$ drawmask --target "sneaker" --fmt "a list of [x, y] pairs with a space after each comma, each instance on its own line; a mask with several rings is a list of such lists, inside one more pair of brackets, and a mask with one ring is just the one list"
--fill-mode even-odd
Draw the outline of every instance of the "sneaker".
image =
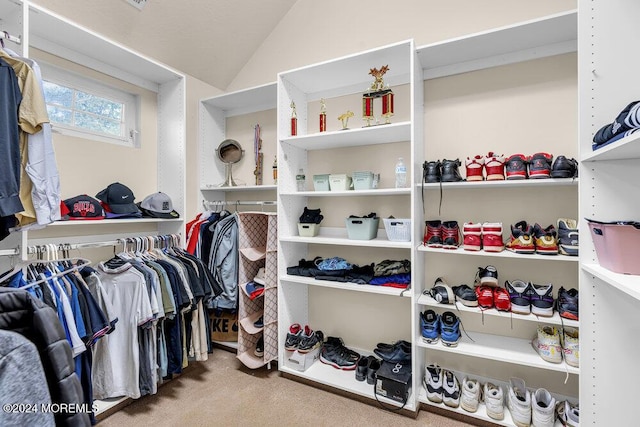
[[342, 350], [346, 355], [349, 359], [355, 363], [361, 358], [360, 354], [346, 347], [341, 337], [328, 337], [324, 343], [322, 347], [332, 348], [336, 348]]
[[455, 408], [459, 407], [460, 401], [460, 386], [459, 382], [457, 378], [452, 372], [448, 370], [444, 370], [443, 375], [443, 401], [446, 405], [450, 407]]
[[497, 155], [493, 152], [489, 152], [485, 159], [486, 181], [501, 180], [505, 179], [504, 173], [505, 163], [504, 155]]
[[459, 328], [460, 322], [459, 318], [451, 311], [446, 311], [440, 316], [440, 320], [441, 338], [443, 345], [450, 347], [456, 347], [460, 339], [460, 332]]
[[467, 158], [465, 162], [466, 174], [466, 181], [483, 181], [484, 179], [483, 172], [485, 161], [484, 157], [480, 155], [476, 155], [475, 157], [471, 158]]
[[442, 247], [442, 224], [440, 220], [433, 220], [431, 221], [426, 221], [425, 226], [424, 245], [431, 247], [438, 248]]
[[369, 362], [367, 371], [366, 380], [367, 384], [372, 385], [376, 383], [377, 376], [377, 372], [381, 367], [381, 361], [373, 356], [368, 356]]
[[460, 405], [465, 411], [473, 413], [477, 411], [481, 398], [481, 386], [478, 380], [472, 379], [465, 377], [462, 384], [462, 390], [460, 400]]
[[503, 311], [507, 312], [511, 310], [511, 306], [510, 295], [505, 289], [498, 287], [495, 288], [493, 288], [493, 301], [495, 308], [499, 311]]
[[527, 157], [521, 154], [514, 154], [507, 159], [506, 164], [506, 180], [518, 180], [527, 178]]
[[430, 162], [425, 161], [423, 164], [423, 178], [425, 183], [434, 183], [441, 182], [442, 178], [442, 164], [439, 160], [437, 161], [428, 161]]
[[461, 302], [464, 306], [473, 307], [478, 307], [478, 300], [475, 292], [472, 288], [465, 284], [460, 285], [452, 287], [452, 290], [455, 295], [455, 300]]
[[533, 179], [544, 178], [549, 178], [550, 176], [553, 155], [548, 153], [540, 152], [532, 155], [529, 161], [529, 178]]
[[485, 267], [478, 267], [478, 270], [476, 274], [475, 281], [475, 285], [478, 286], [482, 285], [487, 286], [498, 286], [498, 273], [496, 267], [489, 265]]
[[255, 356], [261, 358], [264, 356], [264, 340], [263, 336], [261, 336], [258, 341], [255, 348], [254, 353]]
[[429, 291], [429, 295], [433, 298], [439, 303], [444, 304], [454, 304], [454, 294], [452, 288], [445, 282], [443, 278], [439, 277], [435, 280], [433, 288]]
[[322, 331], [313, 331], [307, 336], [303, 336], [298, 346], [298, 351], [301, 353], [307, 353], [319, 348], [323, 345], [324, 336]]
[[410, 362], [412, 358], [411, 350], [411, 345], [407, 346], [401, 341], [395, 342], [395, 344], [383, 347], [378, 347], [374, 349], [374, 353], [384, 361], [389, 363]]
[[458, 168], [462, 165], [459, 159], [453, 160], [449, 160], [443, 159], [442, 164], [442, 182], [456, 182], [463, 181]]
[[554, 225], [549, 225], [547, 228], [543, 229], [540, 225], [536, 223], [533, 228], [533, 234], [535, 237], [535, 249], [536, 253], [543, 255], [558, 255], [557, 234]]
[[435, 344], [439, 341], [440, 331], [440, 316], [433, 310], [429, 309], [420, 314], [421, 331], [423, 342], [430, 344]]
[[371, 356], [367, 357], [361, 357], [358, 361], [356, 365], [355, 374], [355, 378], [357, 381], [364, 382], [366, 378], [367, 372], [369, 366], [370, 360], [369, 362], [369, 357], [373, 357]]
[[482, 246], [482, 225], [479, 223], [463, 223], [463, 246], [464, 250], [473, 251], [477, 251], [481, 250]]
[[442, 221], [442, 247], [445, 249], [458, 249], [459, 245], [459, 237], [460, 233], [459, 228], [457, 221]]
[[477, 295], [478, 305], [483, 309], [488, 309], [493, 308], [494, 304], [493, 288], [488, 286], [477, 286], [475, 289], [476, 297]]
[[532, 238], [533, 232], [533, 228], [524, 221], [521, 221], [511, 226], [511, 236], [510, 240], [506, 245], [506, 249], [513, 252], [521, 254], [533, 254], [535, 251], [535, 244]]
[[532, 425], [535, 427], [553, 427], [555, 422], [555, 413], [556, 401], [547, 390], [543, 388], [539, 388], [531, 395], [532, 405]]
[[540, 326], [539, 324], [537, 331], [537, 335], [532, 342], [532, 345], [542, 359], [551, 363], [562, 363], [562, 348], [560, 344], [560, 336], [558, 331], [555, 327], [549, 326]]
[[497, 420], [504, 420], [504, 397], [502, 388], [493, 384], [494, 383], [487, 382], [484, 386], [483, 392], [484, 396], [484, 401], [487, 415], [491, 418]]
[[519, 314], [531, 314], [531, 288], [528, 283], [521, 280], [514, 280], [510, 282], [506, 280], [505, 287], [509, 294], [511, 305], [511, 312]]
[[557, 403], [556, 408], [556, 415], [558, 419], [563, 426], [574, 427], [579, 427], [579, 409], [578, 405], [574, 405], [567, 401], [562, 401]]
[[503, 230], [502, 223], [488, 223], [486, 222], [482, 224], [482, 246], [485, 252], [500, 252], [504, 249], [504, 245], [502, 235]]
[[538, 316], [547, 317], [552, 317], [554, 311], [553, 284], [548, 284], [538, 285], [531, 283], [529, 295], [531, 303], [531, 313], [532, 313]]
[[289, 351], [293, 351], [297, 350], [299, 344], [303, 334], [303, 330], [300, 324], [295, 323], [290, 326], [289, 332], [286, 337], [285, 344], [285, 350]]
[[254, 327], [259, 329], [264, 327], [264, 321], [263, 316], [261, 316], [253, 323]]
[[319, 358], [322, 363], [330, 365], [336, 369], [345, 370], [356, 370], [358, 359], [354, 360], [349, 349], [341, 345], [339, 346], [325, 346], [321, 349]]
[[551, 178], [574, 178], [578, 176], [578, 163], [574, 158], [568, 159], [563, 155], [559, 155], [553, 163], [550, 174]]
[[557, 297], [556, 304], [556, 309], [561, 317], [573, 320], [579, 320], [579, 294], [578, 290], [574, 289], [566, 290], [562, 287], [560, 287]]
[[561, 218], [557, 220], [558, 234], [558, 245], [560, 254], [571, 256], [579, 256], [579, 235], [577, 221], [572, 219]]
[[526, 387], [524, 380], [517, 378], [511, 378], [508, 394], [507, 404], [514, 424], [519, 427], [529, 427], [531, 422], [531, 403], [530, 394]]
[[441, 403], [443, 400], [443, 370], [439, 366], [431, 364], [427, 366], [425, 372], [423, 380], [423, 385], [426, 391], [428, 400], [435, 403]]
[[570, 366], [578, 368], [579, 366], [579, 333], [578, 329], [569, 327], [564, 327], [561, 335], [562, 339], [561, 342], [564, 360]]

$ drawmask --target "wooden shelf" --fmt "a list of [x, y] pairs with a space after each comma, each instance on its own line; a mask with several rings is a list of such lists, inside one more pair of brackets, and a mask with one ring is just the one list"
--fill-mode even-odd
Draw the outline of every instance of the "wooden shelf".
[[303, 285], [307, 285], [314, 286], [331, 288], [343, 290], [370, 293], [393, 296], [403, 296], [409, 298], [411, 297], [411, 291], [409, 290], [401, 294], [406, 289], [402, 289], [391, 287], [353, 283], [349, 282], [343, 282], [324, 280], [317, 280], [311, 277], [288, 275], [284, 275], [279, 278], [281, 281]]
[[576, 263], [579, 261], [579, 257], [575, 257], [563, 255], [549, 255], [527, 254], [518, 254], [510, 251], [504, 250], [500, 252], [470, 251], [465, 250], [461, 247], [457, 249], [448, 249], [427, 247], [421, 244], [417, 249], [419, 252], [438, 253], [454, 255], [483, 256], [481, 257], [496, 257], [510, 259], [521, 259], [545, 261], [558, 262], [572, 262]]

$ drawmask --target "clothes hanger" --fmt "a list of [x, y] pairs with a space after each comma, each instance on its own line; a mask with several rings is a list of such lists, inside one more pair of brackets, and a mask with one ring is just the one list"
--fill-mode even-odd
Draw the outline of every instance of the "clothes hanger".
[[38, 280], [34, 282], [31, 282], [27, 285], [17, 288], [22, 290], [31, 288], [32, 287], [46, 282], [51, 279], [61, 277], [70, 273], [81, 269], [87, 265], [91, 263], [91, 261], [87, 259], [83, 258], [70, 258], [68, 259], [64, 259], [59, 261], [64, 261], [77, 262], [81, 261], [83, 264], [76, 264], [69, 268], [59, 272], [55, 273], [50, 276], [43, 279]]

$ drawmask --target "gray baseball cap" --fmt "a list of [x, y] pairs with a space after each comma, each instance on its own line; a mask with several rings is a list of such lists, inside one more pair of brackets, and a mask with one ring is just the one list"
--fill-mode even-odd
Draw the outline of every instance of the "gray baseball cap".
[[172, 219], [181, 217], [173, 208], [172, 200], [166, 193], [160, 192], [156, 192], [144, 198], [142, 202], [138, 204], [144, 215], [156, 218]]

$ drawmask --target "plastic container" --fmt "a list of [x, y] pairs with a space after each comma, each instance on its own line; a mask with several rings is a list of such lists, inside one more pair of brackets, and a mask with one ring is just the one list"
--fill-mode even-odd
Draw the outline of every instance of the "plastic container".
[[348, 238], [352, 240], [370, 240], [376, 238], [378, 232], [379, 218], [346, 218], [346, 225]]
[[299, 236], [304, 237], [314, 237], [318, 235], [319, 233], [320, 226], [319, 224], [309, 223], [298, 223], [298, 228]]
[[348, 191], [351, 187], [351, 177], [344, 174], [330, 174], [329, 177], [330, 191]]
[[329, 179], [330, 174], [321, 174], [313, 176], [314, 190], [317, 191], [328, 191], [330, 190]]
[[353, 172], [352, 178], [354, 190], [367, 190], [373, 188], [373, 182], [374, 174], [369, 171], [364, 172]]
[[592, 239], [595, 247], [598, 260], [601, 266], [617, 273], [640, 275], [640, 263], [638, 262], [640, 255], [640, 222], [610, 222], [606, 223], [587, 219], [591, 232]]
[[384, 218], [383, 220], [388, 240], [390, 241], [409, 242], [411, 239], [411, 219], [406, 219]]

